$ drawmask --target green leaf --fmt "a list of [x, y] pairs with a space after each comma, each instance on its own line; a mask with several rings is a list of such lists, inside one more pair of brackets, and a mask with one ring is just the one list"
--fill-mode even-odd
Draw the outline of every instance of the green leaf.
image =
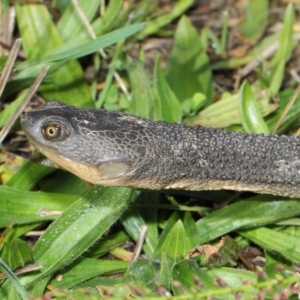
[[188, 251], [191, 247], [190, 242], [188, 238], [183, 224], [181, 220], [178, 220], [169, 233], [163, 243], [160, 249], [160, 251], [165, 252], [169, 258], [170, 258], [174, 261], [179, 261], [177, 260], [181, 259], [186, 256]]
[[254, 227], [266, 224], [275, 223], [281, 220], [289, 218], [298, 215], [300, 212], [300, 206], [299, 204], [300, 200], [288, 199], [266, 195], [260, 195], [229, 205], [210, 214], [201, 219], [197, 222], [199, 245], [224, 235], [229, 232], [248, 227]]
[[97, 38], [91, 41], [85, 43], [72, 49], [64, 50], [60, 50], [59, 47], [53, 50], [52, 49], [52, 54], [46, 55], [17, 64], [16, 70], [27, 68], [29, 67], [52, 62], [67, 61], [82, 57], [95, 52], [101, 48], [105, 48], [139, 31], [144, 27], [144, 22], [139, 24], [129, 25], [129, 26], [116, 30], [110, 33]]
[[249, 83], [244, 82], [241, 88], [240, 93], [240, 112], [243, 126], [246, 132], [251, 133], [262, 133], [269, 134], [270, 132], [262, 117], [258, 108], [257, 100], [256, 100], [253, 92]]
[[246, 39], [252, 43], [256, 41], [261, 37], [265, 30], [267, 24], [268, 18], [268, 0], [247, 0], [247, 6], [245, 12], [245, 17], [243, 21], [239, 27], [239, 31], [243, 34]]
[[[195, 116], [185, 119], [184, 122], [193, 125], [199, 125], [209, 127], [222, 128], [227, 127], [234, 124], [241, 124], [242, 120], [240, 110], [240, 94], [233, 94], [225, 93], [222, 97], [222, 99], [210, 105], [201, 111]], [[257, 102], [257, 105], [262, 116], [267, 115], [272, 112], [277, 108], [277, 104], [273, 104], [269, 103], [269, 96], [263, 91], [259, 94], [259, 98]]]
[[[104, 102], [105, 108], [112, 100], [113, 99], [116, 104], [119, 101], [118, 88], [116, 85], [112, 85], [114, 75], [116, 71], [116, 66], [120, 56], [123, 50], [124, 43], [124, 39], [118, 42], [115, 48], [114, 54], [107, 74], [106, 77], [104, 87], [102, 91], [99, 96], [99, 98], [96, 103], [96, 108], [101, 108]], [[111, 97], [113, 92], [115, 88], [115, 97]], [[117, 106], [117, 109], [120, 110], [120, 106]]]
[[5, 227], [13, 221], [14, 224], [19, 224], [32, 223], [45, 220], [53, 220], [79, 197], [77, 196], [64, 194], [60, 194], [37, 192], [31, 192], [18, 189], [7, 186], [0, 186], [0, 212], [1, 216], [0, 221], [0, 228]]
[[195, 93], [192, 99], [188, 99], [184, 100], [181, 104], [181, 108], [183, 116], [187, 115], [192, 114], [192, 115], [198, 112], [205, 104], [206, 100], [206, 96], [201, 93]]
[[[80, 300], [78, 299], [87, 300], [99, 300], [106, 299], [117, 300], [130, 299], [133, 293], [132, 290], [135, 290], [135, 286], [130, 286], [126, 284], [118, 283], [119, 282], [113, 283], [109, 282], [108, 284], [100, 282], [102, 283], [94, 285], [97, 285], [96, 290], [94, 286], [90, 288], [81, 288], [67, 291], [67, 296], [69, 299]], [[56, 298], [60, 300], [60, 299], [65, 300], [63, 295], [61, 299], [58, 291], [56, 296]], [[141, 288], [137, 287], [137, 291], [141, 292]], [[113, 295], [112, 297], [106, 295]]]
[[295, 21], [295, 11], [294, 7], [291, 2], [287, 7], [285, 14], [283, 28], [280, 34], [278, 43], [279, 47], [271, 63], [272, 67], [271, 74], [272, 75], [271, 79], [270, 90], [275, 94], [277, 94], [282, 84], [282, 80], [284, 75], [285, 69], [285, 65], [286, 61], [290, 58], [292, 50], [294, 46], [293, 39], [293, 29]]
[[129, 62], [126, 68], [129, 75], [132, 93], [132, 98], [129, 106], [128, 113], [141, 117], [154, 120], [158, 120], [160, 116], [159, 115], [156, 109], [157, 105], [159, 101], [158, 97], [157, 92], [154, 88], [148, 73], [141, 64], [137, 63]]
[[[144, 219], [140, 213], [135, 206], [130, 206], [124, 213], [121, 217], [121, 220], [122, 224], [126, 230], [127, 233], [131, 236], [133, 240], [137, 241], [140, 235], [141, 230], [142, 226], [143, 226], [147, 225]], [[156, 246], [156, 237], [152, 238], [154, 236], [152, 235], [146, 235], [145, 244], [144, 242], [143, 249], [149, 258], [150, 257], [154, 256], [153, 255], [154, 250]]]
[[183, 260], [178, 264], [174, 266], [173, 271], [172, 277], [174, 281], [180, 282], [181, 286], [181, 289], [176, 288], [175, 283], [173, 286], [173, 292], [177, 295], [182, 295], [182, 288], [186, 291], [190, 291], [196, 289], [200, 289], [204, 291], [215, 288], [213, 281], [214, 277], [211, 278], [204, 269], [199, 267], [197, 263], [193, 260]]
[[160, 119], [169, 122], [181, 122], [182, 113], [181, 112], [181, 105], [173, 91], [170, 88], [161, 69], [160, 64], [160, 58], [156, 59], [155, 68], [154, 80], [158, 94], [159, 98], [159, 104], [156, 111], [159, 111]]
[[[63, 40], [68, 41], [75, 38], [80, 34], [86, 33], [86, 37], [89, 41], [90, 37], [75, 7], [72, 3], [69, 3], [64, 11], [61, 16], [57, 24], [57, 28]], [[79, 0], [78, 3], [87, 20], [91, 22], [97, 12], [99, 5], [99, 0], [93, 0], [87, 1], [83, 0]]]
[[55, 175], [48, 178], [47, 179], [41, 188], [40, 191], [53, 193], [57, 193], [75, 195], [79, 196], [83, 194], [88, 188], [88, 185], [82, 180], [71, 173], [64, 170], [56, 170]]
[[155, 33], [162, 27], [170, 23], [176, 18], [177, 18], [182, 15], [184, 11], [185, 11], [194, 3], [193, 0], [185, 0], [183, 1], [177, 1], [173, 6], [172, 4], [172, 9], [170, 13], [166, 14], [163, 15], [155, 19], [148, 22], [147, 21], [147, 25], [145, 28], [139, 35], [140, 38]]
[[[184, 260], [174, 267], [173, 272], [173, 291], [179, 298], [183, 297], [183, 290], [188, 299], [205, 299], [210, 298], [222, 300], [223, 299], [237, 299], [237, 292], [242, 291], [243, 299], [252, 299], [254, 295], [258, 295], [258, 289], [256, 288], [257, 280], [257, 275], [252, 272], [238, 269], [226, 268], [213, 268], [209, 269], [199, 268], [195, 261], [191, 260]], [[178, 287], [177, 281], [180, 283]]]
[[[288, 88], [281, 92], [280, 92], [278, 96], [280, 105], [276, 111], [275, 110], [267, 121], [269, 128], [274, 128], [274, 127], [278, 120], [281, 116], [286, 106], [295, 92], [295, 89], [292, 89]], [[287, 114], [283, 120], [279, 129], [277, 132], [278, 134], [282, 133], [287, 130], [289, 126], [293, 127], [294, 126], [296, 127], [300, 125], [300, 121], [299, 117], [300, 113], [300, 96], [298, 96], [292, 107]]]
[[159, 277], [158, 281], [160, 285], [164, 287], [168, 290], [170, 290], [170, 286], [172, 279], [172, 270], [174, 265], [174, 261], [170, 259], [166, 252], [162, 251], [161, 253], [160, 260], [160, 266]]
[[36, 186], [40, 181], [42, 179], [47, 175], [53, 172], [55, 169], [38, 164], [36, 164], [30, 161], [27, 161], [8, 181], [5, 186], [15, 187], [14, 188], [22, 190], [30, 190]]
[[163, 232], [160, 235], [158, 242], [154, 251], [153, 256], [155, 258], [159, 258], [162, 251], [162, 246], [169, 235], [170, 232], [175, 225], [178, 219], [180, 219], [180, 215], [178, 212], [174, 212], [170, 218], [169, 216], [167, 223], [165, 224]]
[[129, 263], [115, 260], [103, 260], [97, 259], [85, 258], [68, 267], [62, 274], [62, 278], [59, 282], [55, 279], [49, 283], [55, 287], [66, 288], [71, 288], [94, 277], [107, 274], [114, 274], [118, 273], [123, 272], [127, 269]]
[[[39, 3], [34, 4], [16, 4], [16, 12], [19, 31], [23, 41], [22, 46], [27, 59], [32, 59], [44, 56], [65, 43], [60, 36], [49, 12], [47, 8]], [[51, 81], [47, 83], [47, 86], [40, 87], [43, 97], [49, 100], [58, 99], [68, 104], [76, 104], [80, 106], [93, 106], [93, 104], [87, 83], [86, 83], [82, 69], [78, 61], [73, 60], [66, 63], [51, 73]], [[15, 77], [15, 79], [26, 79], [31, 77], [35, 77], [40, 70], [40, 67], [30, 68], [24, 63], [23, 68], [26, 68]], [[42, 61], [35, 61], [34, 65], [45, 62]]]
[[293, 29], [295, 21], [295, 11], [294, 6], [291, 2], [287, 7], [284, 18], [283, 28], [280, 34], [279, 41], [278, 40], [279, 47], [272, 61], [273, 71], [275, 70], [280, 63], [285, 62], [290, 57], [293, 46]]
[[4, 55], [0, 57], [0, 67], [1, 73], [7, 61], [8, 56], [6, 55]]
[[[91, 38], [81, 20], [79, 21], [78, 17], [77, 12], [73, 13], [73, 4], [69, 1], [67, 8], [64, 12], [62, 16], [57, 23], [57, 27], [62, 37], [65, 41], [64, 45], [60, 47], [61, 50], [65, 50], [74, 48], [91, 40]], [[105, 11], [101, 12], [100, 16], [92, 21], [91, 26], [96, 36], [102, 36], [107, 33], [113, 30], [127, 26], [126, 25], [126, 21], [128, 20], [128, 16], [131, 12], [130, 8], [128, 9], [124, 9], [122, 0], [115, 0], [108, 3], [105, 7]], [[95, 6], [99, 6], [99, 0], [94, 0], [88, 1], [80, 0], [81, 4], [86, 13], [87, 18], [90, 20], [91, 16], [96, 12], [97, 14], [97, 8], [95, 11]], [[73, 34], [73, 30], [70, 30], [69, 23], [70, 21], [73, 25], [78, 24], [75, 28], [75, 34]], [[77, 32], [77, 27], [81, 28], [79, 32]], [[60, 1], [56, 4], [59, 5]], [[132, 22], [133, 24], [138, 22]], [[89, 3], [93, 1], [93, 3]]]
[[221, 238], [220, 242], [214, 245], [206, 245], [200, 246], [197, 250], [200, 254], [200, 261], [201, 265], [204, 265], [208, 267], [225, 266], [232, 266], [236, 265], [236, 262], [238, 258], [239, 252], [239, 248], [237, 244], [233, 239], [228, 236], [225, 236]]
[[[97, 20], [93, 21], [92, 26], [95, 32], [98, 36], [110, 31], [115, 28], [120, 28], [125, 26], [128, 22], [129, 15], [132, 13], [132, 9], [137, 7], [129, 4], [127, 10], [122, 0], [114, 0], [106, 4], [105, 9], [101, 12], [101, 16]], [[133, 22], [131, 24], [136, 24], [141, 21]], [[141, 20], [143, 21], [146, 19], [144, 18]], [[96, 2], [100, 2], [98, 1], [96, 0]], [[102, 6], [103, 8], [103, 3]]]
[[131, 196], [131, 190], [127, 188], [107, 188], [96, 186], [89, 190], [76, 202], [55, 221], [51, 224], [33, 248], [35, 258], [43, 267], [40, 273], [22, 278], [22, 283], [28, 287], [32, 287], [43, 278], [58, 271], [63, 267], [76, 259], [107, 231], [108, 228], [117, 220], [128, 204]]
[[[41, 297], [45, 292], [46, 289], [47, 291], [47, 285], [51, 277], [50, 275], [46, 277], [45, 277], [38, 282], [38, 284], [37, 284], [31, 289], [30, 293], [31, 297], [36, 297], [34, 298]], [[14, 300], [16, 299], [11, 299]]]
[[28, 91], [29, 90], [25, 90], [20, 93], [19, 97], [9, 104], [7, 107], [0, 111], [0, 128], [2, 128], [9, 120], [13, 115], [20, 104], [23, 100]]
[[29, 246], [26, 242], [18, 238], [14, 237], [12, 240], [7, 243], [5, 243], [4, 247], [1, 252], [1, 258], [6, 261], [9, 266], [12, 270], [14, 270], [20, 267], [24, 267], [26, 263], [27, 263], [33, 260], [33, 255], [32, 251]]
[[238, 232], [243, 236], [248, 239], [267, 250], [274, 252], [276, 252], [292, 262], [294, 264], [298, 264], [300, 261], [300, 244], [298, 239], [294, 237], [287, 234], [263, 227], [257, 228]]
[[[143, 245], [151, 244], [152, 251], [151, 258], [153, 254], [153, 250], [156, 246], [158, 242], [159, 235], [158, 220], [159, 205], [161, 198], [160, 192], [148, 191], [150, 192], [143, 191], [140, 195], [135, 201], [135, 205], [142, 217], [145, 222], [147, 229], [146, 239]], [[147, 206], [148, 203], [151, 203], [152, 207], [150, 210]]]
[[[230, 58], [226, 60], [220, 60], [212, 64], [212, 69], [215, 70], [233, 69], [241, 67], [251, 62], [261, 56], [261, 53], [273, 45], [278, 41], [278, 33], [276, 32], [275, 34], [268, 36], [264, 37], [259, 43], [255, 44], [251, 50], [247, 51], [244, 56], [240, 57], [236, 57], [236, 56]], [[221, 47], [219, 46], [217, 45], [217, 47]]]
[[87, 257], [100, 257], [105, 254], [106, 254], [111, 250], [122, 245], [123, 245], [130, 240], [130, 239], [129, 235], [124, 232], [126, 231], [119, 231], [119, 232], [103, 237], [92, 246], [87, 253], [83, 254]]
[[283, 81], [285, 69], [285, 61], [281, 61], [274, 69], [274, 70], [272, 73], [272, 75], [270, 85], [270, 90], [273, 94], [277, 94], [279, 91], [281, 87]]
[[198, 244], [198, 232], [196, 224], [190, 212], [186, 211], [184, 214], [183, 222], [184, 226], [187, 236], [188, 240], [190, 241], [191, 247], [196, 247]]
[[132, 283], [140, 287], [143, 287], [154, 288], [154, 282], [158, 279], [157, 276], [158, 276], [159, 264], [153, 261], [152, 261], [145, 259], [142, 259], [135, 261], [128, 269], [121, 280], [125, 283]]
[[4, 292], [4, 297], [6, 297], [1, 299], [5, 299], [10, 300], [10, 299], [14, 300], [19, 298], [16, 293], [17, 291], [22, 300], [29, 300], [28, 294], [27, 293], [23, 286], [20, 283], [17, 277], [2, 259], [0, 259], [0, 270], [8, 277], [9, 281], [6, 281], [11, 283], [10, 290]]
[[205, 105], [212, 103], [214, 95], [214, 91], [212, 75], [208, 58], [205, 51], [201, 45], [199, 36], [196, 30], [192, 25], [190, 21], [187, 17], [183, 16], [180, 20], [175, 35], [175, 43], [173, 49], [169, 58], [166, 70], [167, 72], [166, 78], [169, 85], [179, 100], [180, 102], [193, 97], [195, 93], [202, 93], [207, 97]]
[[204, 105], [206, 100], [206, 96], [204, 94], [200, 93], [195, 93], [193, 96], [192, 101], [191, 99], [192, 108], [192, 112], [196, 112], [200, 110]]
[[[245, 283], [246, 282], [254, 284], [257, 282], [257, 276], [256, 274], [252, 272], [247, 270], [230, 268], [226, 267], [221, 267], [223, 268], [212, 268], [207, 271], [207, 275], [209, 276], [213, 276], [217, 278], [221, 278], [226, 282], [228, 286], [236, 287], [239, 283], [239, 285], [244, 285]], [[252, 292], [254, 291], [255, 287], [254, 285]]]

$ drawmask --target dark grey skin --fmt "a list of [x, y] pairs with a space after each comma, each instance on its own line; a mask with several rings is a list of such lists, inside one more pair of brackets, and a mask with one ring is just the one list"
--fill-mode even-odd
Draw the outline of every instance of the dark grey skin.
[[[112, 186], [127, 186], [138, 188], [158, 189], [173, 188], [196, 190], [226, 189], [244, 191], [249, 191], [294, 197], [300, 197], [300, 137], [249, 134], [202, 127], [192, 127], [176, 124], [152, 121], [117, 112], [75, 107], [66, 105], [58, 101], [47, 103], [44, 108], [24, 114], [21, 119], [21, 123], [26, 134], [31, 142], [39, 151], [59, 165], [91, 183]], [[57, 129], [57, 137], [48, 137], [46, 133], [53, 134], [53, 128]]]

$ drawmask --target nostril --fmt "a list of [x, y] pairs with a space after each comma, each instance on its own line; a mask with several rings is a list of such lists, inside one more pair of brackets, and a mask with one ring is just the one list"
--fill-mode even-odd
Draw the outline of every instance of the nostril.
[[22, 114], [20, 116], [21, 123], [24, 122], [27, 117], [26, 113], [24, 112], [22, 112]]
[[32, 118], [29, 116], [28, 115], [25, 111], [24, 114], [23, 112], [20, 116], [20, 121], [21, 125], [23, 128], [23, 129], [31, 125], [32, 121], [31, 123]]

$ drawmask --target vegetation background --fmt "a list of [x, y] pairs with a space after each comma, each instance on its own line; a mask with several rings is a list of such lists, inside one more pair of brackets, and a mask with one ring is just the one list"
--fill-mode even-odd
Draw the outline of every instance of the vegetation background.
[[[298, 299], [299, 289], [300, 238], [299, 199], [223, 191], [201, 192], [173, 191], [138, 191], [125, 188], [91, 187], [71, 174], [35, 163], [31, 160], [34, 150], [28, 143], [17, 122], [1, 144], [0, 226], [2, 234], [0, 240], [0, 299], [127, 299], [141, 297], [147, 299]], [[7, 125], [43, 66], [49, 65], [48, 73], [27, 110], [39, 107], [46, 101], [57, 99], [71, 105], [119, 110], [146, 118], [250, 132], [298, 135], [300, 109], [299, 86], [299, 1], [242, 0], [238, 1], [199, 0], [161, 1], [104, 0], [18, 1], [1, 1], [1, 90], [5, 86], [1, 99], [0, 127]], [[22, 38], [22, 46], [8, 82], [4, 81], [4, 66], [15, 38]], [[144, 239], [140, 239], [144, 228], [148, 228]], [[138, 253], [138, 245], [142, 246], [142, 252]]]

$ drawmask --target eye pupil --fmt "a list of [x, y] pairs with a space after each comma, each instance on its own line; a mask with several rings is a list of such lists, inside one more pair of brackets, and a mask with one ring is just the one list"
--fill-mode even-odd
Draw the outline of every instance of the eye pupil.
[[55, 139], [60, 138], [61, 134], [62, 134], [62, 130], [60, 125], [58, 124], [46, 124], [43, 126], [42, 133], [45, 139]]
[[54, 135], [55, 134], [55, 130], [53, 128], [49, 128], [48, 134], [49, 132], [50, 135]]

